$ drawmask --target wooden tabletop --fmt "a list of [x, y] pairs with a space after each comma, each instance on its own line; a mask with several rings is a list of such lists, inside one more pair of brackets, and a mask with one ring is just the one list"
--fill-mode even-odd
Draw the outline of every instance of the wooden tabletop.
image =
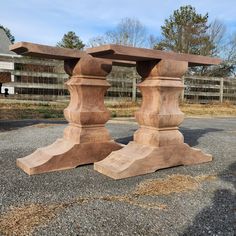
[[197, 55], [171, 52], [150, 49], [140, 48], [131, 47], [111, 44], [109, 45], [105, 45], [97, 47], [87, 49], [86, 52], [96, 57], [106, 58], [119, 60], [138, 61], [161, 60], [161, 59], [181, 61], [185, 61], [189, 62], [189, 66], [206, 65], [213, 65], [220, 64], [222, 60], [218, 58], [215, 58]]
[[28, 56], [45, 58], [52, 59], [64, 60], [67, 59], [78, 59], [82, 57], [86, 53], [82, 51], [74, 49], [63, 48], [37, 44], [26, 42], [19, 42], [12, 45], [8, 48], [18, 54]]
[[[82, 51], [75, 49], [63, 48], [44, 45], [37, 44], [26, 42], [19, 42], [10, 46], [9, 49], [20, 55], [25, 56], [29, 56], [42, 58], [53, 59], [61, 60], [74, 59], [78, 59], [82, 57], [83, 55], [88, 54], [84, 51]], [[132, 67], [136, 65], [136, 63], [132, 61], [114, 60], [112, 60], [114, 65], [130, 67]]]
[[114, 62], [114, 64], [120, 65], [124, 64], [134, 66], [136, 61], [141, 61], [160, 60], [164, 59], [169, 60], [185, 61], [189, 62], [189, 66], [206, 65], [211, 65], [220, 64], [222, 60], [218, 58], [215, 58], [197, 55], [190, 54], [186, 54], [157, 50], [131, 47], [111, 44], [87, 49], [86, 51], [82, 51], [75, 49], [62, 48], [30, 43], [26, 42], [20, 42], [10, 46], [10, 50], [16, 52], [17, 54], [36, 57], [56, 59], [62, 60], [71, 59], [78, 59], [87, 53], [95, 57], [110, 59]]

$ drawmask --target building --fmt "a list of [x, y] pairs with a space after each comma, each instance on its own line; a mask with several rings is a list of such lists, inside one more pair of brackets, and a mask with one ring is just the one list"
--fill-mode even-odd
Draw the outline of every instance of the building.
[[3, 29], [0, 29], [0, 76], [1, 96], [4, 97], [5, 90], [7, 89], [9, 94], [8, 99], [27, 100], [49, 101], [64, 100], [68, 100], [69, 95], [68, 91], [65, 87], [64, 82], [68, 79], [68, 75], [64, 74], [64, 69], [63, 62], [55, 60], [43, 59], [37, 59], [28, 57], [24, 57], [17, 55], [13, 52], [9, 51], [9, 47], [11, 43]]
[[[63, 63], [62, 61], [24, 57], [17, 55], [13, 52], [9, 51], [10, 41], [6, 35], [4, 30], [0, 29], [0, 78], [2, 97], [4, 97], [5, 89], [8, 89], [9, 96], [6, 99], [41, 101], [56, 101], [69, 100], [69, 93], [64, 84], [68, 77], [65, 73]], [[106, 94], [106, 99], [116, 98], [117, 99], [127, 99], [136, 98], [136, 82], [137, 74], [134, 79], [134, 69], [128, 68], [122, 68], [114, 66], [112, 71], [108, 77], [108, 82], [112, 85]]]
[[4, 95], [5, 89], [8, 89], [8, 93], [10, 94], [14, 94], [15, 93], [14, 88], [13, 86], [9, 84], [9, 86], [3, 84], [3, 83], [7, 83], [14, 82], [14, 75], [10, 75], [12, 74], [10, 72], [14, 70], [14, 64], [13, 59], [14, 57], [18, 57], [18, 58], [20, 57], [13, 52], [9, 51], [9, 46], [11, 43], [4, 30], [0, 28], [0, 93]]

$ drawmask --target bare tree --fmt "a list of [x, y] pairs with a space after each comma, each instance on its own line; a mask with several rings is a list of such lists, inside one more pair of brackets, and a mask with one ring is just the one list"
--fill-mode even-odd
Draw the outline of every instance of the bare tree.
[[222, 50], [224, 47], [224, 41], [226, 31], [226, 27], [224, 23], [216, 19], [210, 24], [210, 26], [207, 33], [210, 37], [210, 41], [212, 41], [214, 45], [214, 48], [212, 52], [212, 55], [219, 55], [219, 54]]
[[230, 37], [226, 37], [228, 38], [228, 40], [224, 39], [222, 43], [218, 44], [221, 45], [220, 48], [220, 49], [217, 55], [221, 57], [223, 60], [223, 62], [219, 65], [212, 66], [208, 68], [204, 71], [204, 75], [210, 76], [225, 77], [232, 76], [234, 75], [235, 77], [236, 61], [236, 33]]
[[105, 36], [97, 36], [92, 38], [91, 38], [87, 44], [87, 47], [95, 47], [109, 43], [109, 42], [106, 41]]
[[128, 46], [141, 47], [147, 47], [149, 42], [148, 41], [148, 36], [146, 28], [138, 19], [132, 18], [125, 18], [120, 21], [120, 23], [113, 30], [107, 31], [104, 35], [95, 37], [90, 39], [88, 45], [92, 47], [110, 43], [112, 44], [116, 44]]
[[224, 46], [224, 52], [223, 57], [226, 59], [224, 60], [231, 61], [236, 61], [236, 33], [234, 33], [230, 38], [226, 44]]
[[149, 48], [154, 49], [156, 44], [159, 44], [157, 43], [161, 41], [161, 39], [160, 38], [151, 34], [150, 36], [149, 34], [148, 41], [148, 46]]
[[[216, 19], [210, 23], [207, 32], [208, 37], [209, 35], [209, 48], [206, 43], [206, 48], [208, 48], [211, 50], [208, 50], [210, 56], [217, 56], [223, 58], [223, 53], [227, 48], [227, 41], [225, 37], [226, 33], [226, 27], [224, 23]], [[232, 73], [232, 66], [226, 61], [228, 60], [224, 60], [220, 65], [212, 66], [204, 66], [193, 68], [191, 69], [196, 73], [201, 75], [214, 76], [227, 76]]]
[[[155, 36], [150, 37], [147, 33], [146, 27], [137, 19], [131, 18], [123, 18], [119, 23], [114, 29], [108, 31], [103, 35], [95, 37], [90, 39], [87, 46], [94, 47], [99, 46], [105, 44], [115, 44], [128, 46], [139, 47], [146, 47], [151, 46], [150, 42], [155, 40]], [[132, 78], [135, 82], [138, 76], [135, 68], [126, 67], [121, 69], [120, 67], [113, 67], [111, 76], [119, 81], [119, 86], [124, 87], [125, 85], [121, 78]], [[132, 96], [131, 92], [129, 96]], [[132, 98], [135, 99], [135, 97]]]

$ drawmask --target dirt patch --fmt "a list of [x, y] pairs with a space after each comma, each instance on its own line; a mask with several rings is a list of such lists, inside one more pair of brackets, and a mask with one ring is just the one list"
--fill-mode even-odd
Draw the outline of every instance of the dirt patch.
[[0, 119], [7, 120], [28, 119], [41, 119], [54, 118], [59, 119], [64, 117], [63, 115], [63, 111], [65, 104], [63, 107], [61, 104], [55, 105], [45, 104], [41, 104], [21, 103], [16, 103], [12, 102], [14, 103], [1, 103], [0, 106], [1, 113], [0, 114]]
[[65, 124], [53, 124], [43, 123], [39, 123], [41, 124], [37, 124], [30, 126], [33, 127], [42, 128], [46, 128], [52, 126], [60, 126]]
[[139, 201], [136, 196], [130, 195], [121, 195], [119, 196], [109, 196], [101, 197], [100, 200], [116, 202], [123, 202], [143, 208], [149, 209], [153, 209], [164, 210], [167, 208], [167, 205], [163, 204], [161, 204], [154, 202], [148, 203]]
[[16, 236], [30, 235], [35, 227], [48, 222], [50, 220], [55, 217], [58, 212], [65, 207], [63, 204], [46, 205], [40, 204], [29, 204], [31, 205], [26, 205], [22, 207], [13, 207], [0, 218], [0, 232], [7, 236], [18, 235]]
[[[40, 119], [45, 118], [56, 119], [60, 119], [64, 118], [63, 112], [64, 108], [69, 104], [67, 103], [56, 103], [52, 104], [48, 103], [22, 103], [18, 101], [13, 101], [10, 103], [1, 103], [0, 106], [1, 111], [0, 115], [0, 119], [13, 119], [11, 120], [20, 119]], [[236, 116], [236, 107], [233, 103], [225, 103], [221, 104], [220, 103], [212, 104], [198, 104], [180, 103], [180, 109], [188, 116], [198, 116], [202, 117], [217, 116]], [[121, 102], [110, 102], [106, 101], [106, 106], [111, 112], [112, 117], [133, 117], [135, 112], [141, 107], [140, 102], [123, 101]]]
[[217, 179], [217, 176], [215, 175], [202, 175], [194, 177], [196, 180], [201, 182], [204, 181], [212, 181]]
[[185, 113], [188, 116], [198, 116], [203, 117], [207, 116], [214, 117], [218, 116], [221, 117], [236, 116], [236, 107], [234, 104], [225, 102], [226, 103], [219, 104], [221, 103], [211, 104], [194, 104], [182, 103], [180, 106], [181, 111]]
[[193, 191], [198, 189], [202, 181], [213, 180], [217, 178], [214, 176], [200, 176], [194, 177], [187, 175], [172, 175], [170, 176], [169, 176], [165, 179], [154, 179], [145, 181], [138, 185], [138, 186], [134, 192], [135, 195], [168, 195], [173, 193], [177, 193], [189, 191]]
[[156, 202], [144, 202], [139, 199], [140, 196], [147, 195], [166, 195], [170, 194], [197, 190], [203, 181], [211, 181], [216, 179], [217, 177], [213, 175], [205, 175], [193, 177], [186, 175], [171, 175], [164, 179], [154, 179], [145, 181], [138, 185], [134, 191], [124, 195], [115, 195], [88, 197], [82, 197], [66, 202], [58, 204], [30, 204], [20, 207], [11, 207], [8, 212], [4, 213], [0, 218], [0, 231], [3, 235], [16, 236], [31, 235], [36, 227], [46, 224], [60, 213], [63, 209], [79, 204], [87, 204], [93, 201], [99, 200], [115, 202], [122, 202], [147, 209], [167, 210], [167, 205]]
[[63, 210], [76, 204], [80, 204], [87, 203], [90, 201], [96, 199], [90, 198], [83, 198], [81, 197], [66, 203], [44, 204], [31, 204], [25, 205], [21, 207], [12, 207], [4, 214], [0, 218], [0, 233], [7, 236], [19, 236], [32, 235], [35, 228], [42, 224], [46, 224], [55, 217]]
[[5, 213], [0, 217], [0, 233], [6, 236], [17, 236], [32, 235], [35, 228], [41, 225], [49, 223], [52, 219], [58, 215], [63, 209], [76, 205], [86, 204], [96, 200], [110, 201], [117, 202], [125, 202], [129, 204], [136, 205], [136, 206], [148, 209], [157, 209], [162, 210], [166, 209], [166, 205], [162, 204], [154, 203], [145, 203], [141, 202], [132, 195], [117, 195], [113, 196], [109, 196], [89, 197], [85, 198], [81, 197], [66, 203], [46, 205], [42, 204], [30, 204], [20, 207], [12, 207]]

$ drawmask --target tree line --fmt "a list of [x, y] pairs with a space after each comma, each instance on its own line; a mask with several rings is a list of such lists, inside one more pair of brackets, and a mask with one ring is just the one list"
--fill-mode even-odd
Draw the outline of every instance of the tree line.
[[[91, 38], [87, 43], [84, 43], [74, 31], [70, 31], [63, 35], [61, 42], [56, 43], [58, 47], [72, 48], [82, 50], [86, 47], [93, 47], [105, 44], [118, 44], [128, 46], [150, 48], [160, 50], [172, 51], [180, 53], [188, 53], [209, 56], [215, 56], [223, 58], [221, 65], [208, 67], [198, 67], [191, 69], [188, 73], [200, 74], [201, 75], [225, 77], [230, 76], [235, 74], [236, 56], [236, 34], [229, 37], [226, 33], [226, 27], [223, 22], [216, 20], [210, 23], [208, 13], [204, 14], [198, 13], [195, 8], [190, 5], [185, 5], [176, 10], [166, 19], [161, 27], [161, 36], [157, 37], [148, 33], [147, 29], [138, 19], [132, 18], [125, 18], [120, 21], [115, 28], [106, 32], [102, 35]], [[12, 36], [10, 30], [0, 25], [6, 32], [11, 42], [14, 42], [14, 36]]]

